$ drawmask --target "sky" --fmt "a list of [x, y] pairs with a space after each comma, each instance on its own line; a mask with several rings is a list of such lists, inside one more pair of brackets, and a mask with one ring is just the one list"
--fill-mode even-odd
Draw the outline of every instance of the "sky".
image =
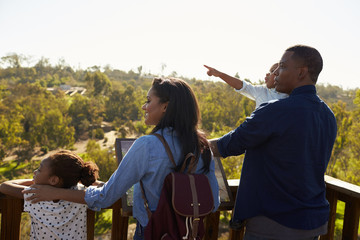
[[180, 76], [205, 80], [215, 80], [216, 78], [207, 76], [204, 63], [232, 76], [238, 73], [241, 79], [249, 79], [253, 82], [263, 80], [271, 65], [279, 60], [288, 47], [298, 44], [308, 45], [317, 48], [323, 57], [324, 67], [317, 83], [336, 85], [346, 89], [360, 88], [359, 70], [360, 66], [360, 0], [304, 0], [300, 1], [282, 0], [156, 0], [0, 0], [0, 58], [13, 53], [25, 55], [34, 59], [28, 64], [33, 65], [43, 57], [49, 59], [54, 66], [62, 59], [74, 69], [85, 69], [96, 65], [103, 67], [107, 65], [114, 69], [137, 72], [138, 67], [142, 66], [143, 72], [158, 75], [168, 75], [175, 71]]

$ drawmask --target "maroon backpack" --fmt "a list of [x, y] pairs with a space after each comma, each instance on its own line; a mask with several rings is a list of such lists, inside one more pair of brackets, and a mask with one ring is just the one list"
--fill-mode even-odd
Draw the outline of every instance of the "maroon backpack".
[[[165, 178], [156, 211], [151, 214], [145, 195], [141, 180], [140, 182], [144, 203], [148, 213], [149, 221], [144, 233], [145, 240], [176, 239], [201, 239], [205, 234], [203, 220], [205, 216], [211, 213], [214, 207], [214, 202], [211, 187], [206, 174], [192, 174], [196, 169], [197, 161], [193, 153], [188, 153], [180, 171], [181, 172], [170, 172]], [[153, 134], [158, 137], [163, 144], [172, 163], [176, 166], [173, 156], [169, 147], [163, 136], [157, 134]], [[185, 173], [186, 162], [190, 157], [190, 163], [187, 172]]]

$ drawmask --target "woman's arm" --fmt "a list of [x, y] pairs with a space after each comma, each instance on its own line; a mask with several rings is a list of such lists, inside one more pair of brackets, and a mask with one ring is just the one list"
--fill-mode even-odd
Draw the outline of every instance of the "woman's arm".
[[28, 186], [32, 185], [34, 182], [33, 183], [32, 179], [18, 179], [16, 180], [10, 180], [0, 184], [0, 192], [18, 198], [23, 199], [23, 195], [22, 191]]
[[59, 199], [83, 204], [87, 204], [89, 208], [94, 210], [104, 208], [110, 206], [125, 194], [128, 189], [137, 182], [138, 182], [145, 173], [148, 168], [145, 160], [149, 151], [147, 145], [148, 139], [147, 141], [143, 136], [135, 141], [130, 150], [129, 150], [116, 171], [112, 175], [108, 181], [104, 184], [99, 181], [85, 190], [79, 190], [56, 188], [46, 185], [32, 185], [32, 190], [24, 190], [23, 193], [34, 193], [32, 196], [25, 199], [34, 203], [45, 201], [57, 200]]
[[86, 204], [85, 199], [84, 201], [85, 194], [85, 190], [79, 190], [60, 188], [53, 187], [49, 185], [38, 185], [36, 184], [31, 186], [32, 189], [24, 190], [23, 189], [22, 193], [35, 193], [32, 195], [24, 200], [31, 201], [31, 203], [36, 203], [42, 201], [44, 201], [59, 200], [59, 199], [77, 203]]

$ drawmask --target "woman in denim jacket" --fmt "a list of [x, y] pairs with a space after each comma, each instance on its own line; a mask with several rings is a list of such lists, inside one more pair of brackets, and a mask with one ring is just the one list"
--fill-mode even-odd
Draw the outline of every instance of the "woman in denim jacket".
[[[133, 215], [137, 220], [137, 228], [134, 239], [143, 239], [143, 231], [149, 221], [140, 190], [139, 181], [143, 182], [146, 197], [151, 211], [155, 211], [160, 197], [161, 190], [165, 176], [175, 170], [160, 140], [155, 135], [146, 135], [137, 139], [124, 157], [117, 169], [102, 187], [90, 187], [84, 190], [54, 189], [48, 186], [32, 185], [35, 189], [27, 191], [35, 194], [29, 198], [33, 203], [46, 200], [61, 199], [81, 203], [86, 203], [93, 211], [110, 206], [125, 194], [127, 190], [135, 184], [134, 191]], [[151, 132], [161, 134], [169, 145], [177, 166], [181, 166], [186, 154], [190, 152], [194, 153], [199, 160], [196, 173], [206, 173], [212, 189], [214, 202], [214, 212], [219, 207], [219, 192], [217, 180], [215, 176], [215, 166], [208, 142], [204, 134], [198, 130], [198, 124], [200, 120], [200, 114], [197, 100], [190, 86], [183, 80], [172, 78], [155, 78], [147, 95], [147, 99], [142, 108], [145, 113], [145, 124], [155, 126]]]

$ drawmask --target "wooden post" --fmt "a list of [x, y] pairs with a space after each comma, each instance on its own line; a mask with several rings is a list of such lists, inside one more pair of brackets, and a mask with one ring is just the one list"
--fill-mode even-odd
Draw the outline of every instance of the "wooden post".
[[245, 230], [244, 226], [241, 230], [236, 230], [230, 229], [230, 235], [229, 239], [234, 240], [242, 240], [244, 236]]
[[23, 210], [23, 199], [20, 199], [12, 197], [6, 195], [5, 197], [1, 197], [0, 200], [0, 207], [2, 216], [1, 223], [1, 233], [0, 237], [5, 240], [9, 239], [13, 240], [20, 239], [20, 230], [21, 214]]
[[93, 240], [94, 238], [94, 233], [95, 217], [95, 212], [89, 209], [87, 209], [87, 240]]
[[359, 219], [360, 213], [360, 203], [358, 199], [351, 197], [348, 198], [350, 199], [346, 202], [345, 209], [342, 237], [343, 240], [357, 240], [358, 238]]
[[219, 223], [220, 211], [216, 211], [215, 213], [212, 213], [205, 217], [204, 222], [205, 234], [203, 238], [205, 240], [217, 240], [218, 238], [219, 227]]
[[121, 215], [121, 204], [122, 200], [120, 199], [115, 203], [113, 204], [112, 209], [112, 224], [111, 239], [114, 240], [125, 240], [127, 239], [128, 229], [128, 223], [129, 217]]
[[326, 196], [328, 201], [330, 205], [330, 212], [328, 224], [328, 230], [327, 234], [320, 237], [320, 240], [334, 240], [335, 225], [336, 215], [337, 204], [338, 196], [337, 192], [332, 189], [329, 189], [329, 187], [326, 191]]
[[[329, 176], [325, 176], [326, 184], [326, 190], [335, 192], [336, 196], [335, 198], [344, 202], [345, 202], [345, 208], [344, 221], [343, 226], [342, 239], [347, 240], [357, 239], [357, 234], [359, 226], [360, 206], [360, 186], [354, 185]], [[331, 208], [330, 219], [332, 216], [332, 214], [336, 214], [336, 208]], [[334, 239], [334, 233], [330, 231], [330, 237], [326, 239]]]

